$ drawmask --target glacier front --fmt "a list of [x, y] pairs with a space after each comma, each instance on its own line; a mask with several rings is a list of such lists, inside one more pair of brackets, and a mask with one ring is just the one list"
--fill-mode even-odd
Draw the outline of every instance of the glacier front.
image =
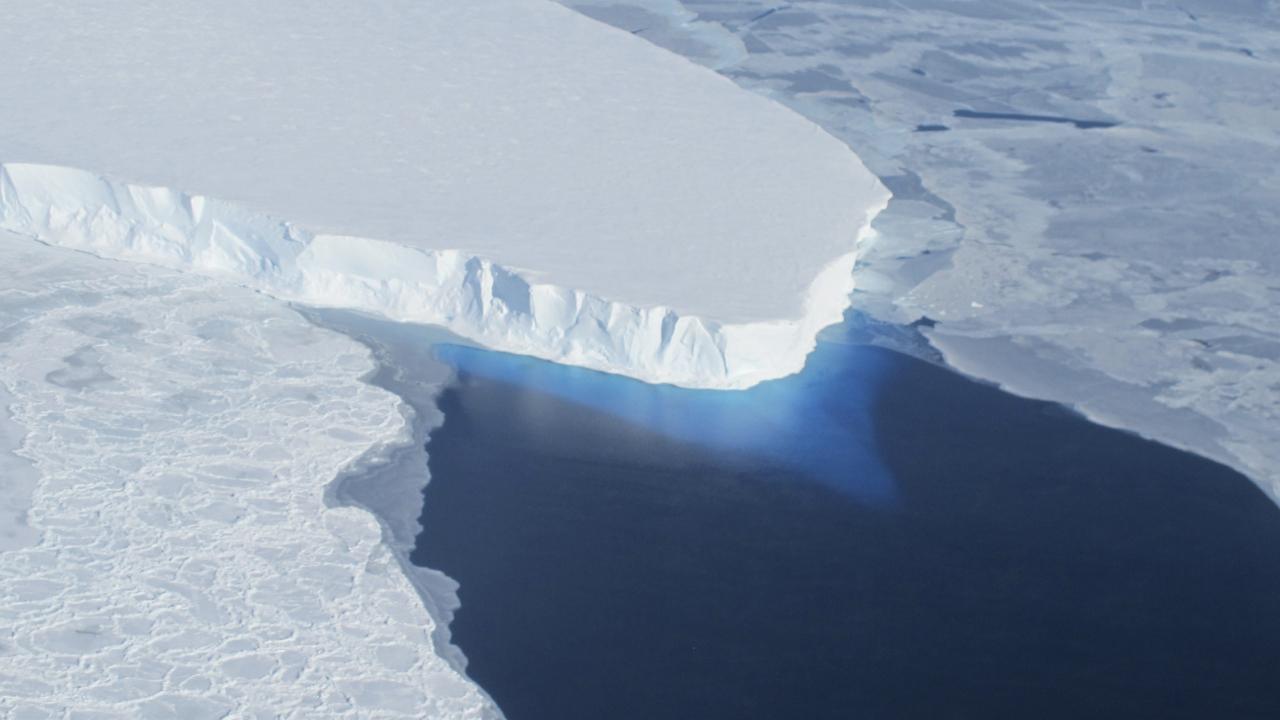
[[484, 345], [656, 381], [703, 387], [741, 387], [799, 370], [819, 328], [837, 320], [848, 301], [856, 245], [889, 193], [848, 148], [809, 121], [691, 62], [545, 0], [498, 0], [483, 3], [393, 2], [377, 9], [328, 1], [298, 7], [236, 0], [213, 7], [185, 0], [175, 3], [121, 2], [8, 8], [0, 33], [1, 91], [17, 101], [0, 105], [0, 226], [54, 244], [220, 276], [286, 299], [373, 311], [396, 319], [438, 323]]

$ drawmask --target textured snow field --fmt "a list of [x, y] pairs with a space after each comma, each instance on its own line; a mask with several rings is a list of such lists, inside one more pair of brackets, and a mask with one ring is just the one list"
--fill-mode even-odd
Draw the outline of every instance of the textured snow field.
[[[1235, 466], [1280, 500], [1280, 165], [1280, 5], [1268, 0], [1106, 1], [798, 0], [688, 0], [674, 13], [669, 3], [646, 0], [563, 0], [622, 27], [718, 69], [741, 85], [783, 102], [847, 142], [894, 193], [894, 202], [875, 220], [876, 238], [860, 253], [854, 305], [884, 321], [907, 322], [926, 316], [939, 323], [928, 334], [952, 365], [1023, 394], [1066, 402], [1105, 424], [1129, 429]], [[1054, 117], [1058, 122], [973, 117], [973, 112]], [[1071, 121], [1115, 123], [1114, 127], [1080, 128]]]
[[326, 490], [340, 470], [367, 451], [410, 440], [398, 398], [360, 380], [374, 366], [367, 350], [344, 336], [316, 327], [277, 302], [251, 291], [172, 271], [98, 259], [0, 232], [0, 267], [8, 269], [0, 297], [0, 385], [14, 421], [27, 431], [17, 462], [32, 463], [41, 476], [27, 517], [40, 542], [0, 550], [0, 716], [7, 718], [103, 718], [450, 717], [491, 717], [498, 713], [483, 694], [433, 652], [436, 627], [368, 512], [326, 504]]
[[0, 385], [0, 552], [34, 543], [39, 535], [30, 525], [25, 514], [30, 507], [32, 494], [39, 479], [39, 473], [28, 459], [16, 453], [25, 433], [25, 429], [11, 418], [8, 409], [12, 403], [12, 396]]
[[[398, 0], [376, 8], [326, 0], [306, 6], [233, 0], [214, 7], [192, 0], [163, 3], [119, 0], [86, 4], [13, 3], [0, 28], [0, 95], [23, 100], [0, 105], [0, 163], [63, 166], [111, 178], [116, 196], [130, 195], [125, 183], [148, 187], [142, 204], [77, 194], [93, 183], [55, 170], [12, 172], [14, 184], [0, 190], [1, 226], [62, 244], [66, 224], [102, 222], [96, 254], [172, 262], [172, 245], [210, 239], [182, 235], [185, 226], [226, 220], [190, 209], [190, 196], [217, 198], [271, 227], [287, 221], [297, 237], [325, 236], [324, 270], [342, 277], [305, 301], [380, 311], [399, 319], [441, 323], [488, 346], [655, 380], [692, 385], [742, 386], [799, 370], [819, 327], [838, 321], [847, 303], [855, 244], [889, 194], [846, 146], [794, 112], [666, 51], [546, 0]], [[252, 238], [213, 231], [213, 243], [256, 268], [255, 280], [269, 279], [275, 258]], [[432, 308], [414, 289], [439, 299], [437, 268], [453, 267], [449, 280], [465, 289], [454, 304]], [[32, 218], [28, 190], [64, 203]], [[258, 286], [281, 294], [291, 287], [287, 279]], [[226, 271], [224, 266], [196, 265], [198, 272]]]

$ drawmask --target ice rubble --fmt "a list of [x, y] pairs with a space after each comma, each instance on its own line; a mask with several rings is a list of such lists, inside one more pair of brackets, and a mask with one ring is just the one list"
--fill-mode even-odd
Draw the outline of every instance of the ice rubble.
[[[0, 92], [24, 102], [0, 104], [0, 161], [5, 163], [4, 228], [97, 253], [224, 275], [284, 298], [368, 310], [407, 320], [437, 322], [491, 347], [663, 382], [737, 388], [799, 369], [819, 327], [838, 319], [848, 300], [855, 245], [889, 194], [846, 146], [798, 115], [674, 54], [545, 0], [394, 2], [384, 13], [348, 3], [324, 2], [304, 15], [291, 6], [232, 0], [212, 12], [204, 3], [182, 0], [159, 13], [146, 4], [119, 2], [69, 6], [15, 5], [0, 26], [0, 63], [19, 70], [0, 75]], [[22, 163], [84, 168], [85, 173]]]

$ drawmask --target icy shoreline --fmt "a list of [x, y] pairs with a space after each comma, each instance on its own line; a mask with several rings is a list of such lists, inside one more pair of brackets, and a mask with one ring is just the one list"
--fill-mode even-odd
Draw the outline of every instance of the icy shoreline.
[[419, 595], [435, 623], [431, 636], [435, 652], [461, 675], [465, 675], [466, 657], [451, 641], [450, 624], [459, 604], [456, 581], [441, 572], [414, 564], [410, 559], [420, 528], [422, 493], [430, 479], [425, 445], [432, 430], [441, 424], [445, 417], [436, 405], [437, 397], [452, 376], [452, 371], [433, 357], [436, 339], [458, 341], [444, 331], [382, 320], [355, 312], [297, 307], [293, 308], [314, 326], [346, 336], [367, 349], [376, 367], [359, 380], [396, 396], [406, 425], [404, 433], [372, 447], [342, 471], [325, 490], [329, 505], [358, 507], [374, 517], [382, 529], [384, 542]]
[[623, 375], [651, 382], [703, 388], [741, 388], [799, 371], [821, 328], [839, 321], [852, 293], [856, 245], [870, 234], [870, 221], [888, 202], [887, 191], [869, 208], [848, 252], [829, 263], [810, 284], [800, 318], [734, 323], [679, 312], [664, 306], [636, 306], [537, 281], [486, 259], [452, 250], [431, 250], [372, 239], [312, 233], [300, 227], [216, 199], [111, 180], [80, 170], [40, 165], [0, 164], [0, 228], [106, 258], [144, 262], [230, 280], [286, 301], [371, 312], [394, 320], [437, 325], [490, 348]]

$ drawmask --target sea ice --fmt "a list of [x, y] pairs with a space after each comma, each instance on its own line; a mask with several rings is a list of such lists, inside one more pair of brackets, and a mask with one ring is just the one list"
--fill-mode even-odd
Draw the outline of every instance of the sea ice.
[[[1280, 253], [1277, 249], [1280, 147], [1280, 6], [1267, 1], [1150, 3], [1006, 0], [1000, 2], [769, 0], [686, 0], [671, 21], [717, 23], [747, 49], [745, 60], [718, 68], [739, 84], [786, 104], [848, 143], [895, 194], [893, 203], [875, 220], [876, 238], [859, 256], [854, 304], [881, 320], [904, 323], [926, 317], [934, 324], [926, 332], [952, 365], [1020, 392], [1073, 405], [1093, 418], [1233, 465], [1280, 501]], [[630, 8], [665, 13], [669, 3], [650, 0], [563, 0], [607, 20]]]
[[[38, 482], [39, 474], [27, 458], [19, 454], [25, 430], [9, 416], [8, 408], [14, 400], [7, 390], [0, 386], [0, 552], [11, 549], [32, 544], [38, 539], [38, 533], [27, 521], [26, 513], [30, 505], [32, 493]], [[0, 335], [8, 335], [10, 331], [0, 331]], [[0, 323], [5, 317], [0, 313]]]
[[318, 328], [268, 296], [209, 279], [50, 247], [0, 231], [0, 268], [6, 268], [0, 300], [0, 388], [18, 429], [23, 456], [40, 474], [25, 514], [40, 542], [0, 545], [0, 717], [195, 718], [247, 717], [468, 718], [497, 717], [493, 703], [439, 652], [436, 623], [386, 543], [379, 523], [364, 510], [326, 503], [328, 487], [341, 470], [372, 449], [410, 440], [398, 398], [361, 380], [374, 366], [366, 349], [344, 336]]

